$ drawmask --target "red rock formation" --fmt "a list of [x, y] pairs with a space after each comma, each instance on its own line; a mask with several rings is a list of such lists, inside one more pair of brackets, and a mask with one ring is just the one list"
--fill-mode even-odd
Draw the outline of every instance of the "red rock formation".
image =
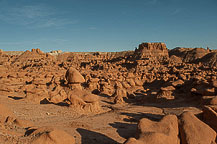
[[135, 50], [135, 55], [139, 55], [140, 58], [146, 58], [159, 57], [157, 58], [164, 57], [168, 57], [168, 50], [165, 44], [163, 43], [143, 43], [141, 44], [140, 44], [138, 49]]
[[203, 117], [208, 124], [217, 132], [217, 106], [205, 106], [203, 109]]
[[[168, 56], [168, 50], [164, 43], [142, 43], [136, 51], [114, 52], [73, 53], [73, 52], [59, 54], [52, 56], [37, 49], [14, 55], [0, 51], [0, 96], [2, 103], [16, 105], [12, 108], [15, 115], [32, 119], [36, 121], [40, 119], [39, 123], [48, 117], [47, 122], [40, 125], [54, 124], [58, 126], [62, 126], [72, 132], [67, 119], [78, 121], [73, 116], [80, 117], [81, 113], [85, 115], [91, 112], [91, 119], [90, 123], [99, 123], [99, 127], [91, 129], [96, 130], [100, 133], [104, 131], [109, 138], [113, 130], [108, 132], [105, 124], [101, 130], [101, 122], [107, 121], [111, 118], [120, 121], [130, 122], [137, 120], [139, 115], [149, 117], [144, 110], [147, 103], [154, 106], [157, 98], [164, 101], [161, 103], [157, 103], [164, 111], [161, 115], [178, 112], [180, 114], [188, 105], [200, 111], [199, 106], [201, 99], [209, 101], [206, 104], [212, 105], [212, 109], [206, 109], [203, 114], [205, 122], [211, 127], [216, 130], [216, 109], [213, 108], [217, 103], [216, 95], [217, 91], [216, 53], [209, 50], [199, 49], [179, 49], [171, 50], [170, 59]], [[177, 128], [177, 120], [174, 116], [157, 122], [151, 121], [146, 119], [139, 123], [140, 135], [139, 139], [131, 138], [128, 143], [166, 143], [171, 143], [176, 142], [178, 133]], [[206, 143], [214, 140], [215, 136], [212, 129], [208, 128], [204, 123], [193, 116], [186, 115], [181, 118], [180, 128], [183, 128], [182, 135], [183, 141], [202, 141]], [[32, 126], [31, 122], [10, 116], [6, 109], [0, 105], [0, 130], [2, 134], [4, 126], [9, 129], [13, 128], [15, 131], [25, 133], [27, 127]], [[7, 143], [26, 143], [22, 141], [23, 139], [27, 143], [34, 139], [37, 143], [45, 140], [48, 142], [57, 140], [54, 137], [64, 134], [55, 130], [47, 130], [39, 135], [30, 138], [24, 136], [18, 137], [11, 134], [11, 139], [17, 141], [10, 141]], [[8, 138], [9, 132], [4, 135], [0, 135], [0, 143], [4, 143], [1, 138]], [[28, 114], [31, 109], [34, 109], [33, 118], [30, 113], [29, 117], [22, 114]], [[30, 109], [27, 106], [34, 102], [38, 102]], [[94, 121], [95, 117], [95, 113], [105, 113], [96, 116], [98, 121]], [[120, 129], [124, 131], [128, 129], [121, 124]], [[53, 109], [58, 109], [54, 114], [49, 111]], [[125, 103], [122, 105], [113, 105], [114, 103]], [[94, 143], [104, 143], [104, 141], [98, 141]], [[184, 128], [186, 126], [193, 127], [190, 129]], [[52, 121], [55, 116], [54, 123], [48, 123]], [[124, 142], [122, 138], [118, 143]], [[22, 103], [22, 108], [17, 105]], [[50, 103], [47, 105], [40, 105], [40, 104]], [[117, 137], [114, 132], [113, 138]], [[141, 112], [136, 111], [141, 108]], [[60, 123], [55, 120], [63, 121]], [[134, 136], [129, 134], [127, 137]], [[87, 119], [85, 116], [82, 120]], [[118, 115], [117, 118], [113, 114]], [[17, 106], [19, 107], [16, 111]]]
[[196, 117], [193, 113], [189, 112], [185, 112], [181, 115], [180, 122], [180, 132], [182, 144], [194, 144], [198, 143], [205, 144], [210, 144], [215, 143], [216, 136], [216, 132], [210, 127], [206, 124], [204, 123]]
[[34, 144], [64, 144], [62, 143], [67, 144], [75, 144], [75, 140], [74, 140], [73, 136], [72, 136], [64, 131], [57, 129], [46, 127], [41, 127], [34, 131], [31, 135], [36, 135], [36, 136], [31, 143]]
[[178, 127], [178, 120], [176, 116], [174, 115], [167, 115], [159, 122], [155, 122], [145, 118], [141, 119], [138, 125], [138, 131], [139, 137], [138, 139], [132, 138], [128, 139], [125, 143], [126, 144], [165, 144], [179, 144], [179, 140], [178, 135], [179, 134]]
[[210, 50], [205, 49], [201, 48], [178, 48], [180, 47], [173, 49], [169, 51], [169, 55], [172, 56], [174, 55], [181, 58], [183, 62], [195, 62], [207, 54], [210, 53]]

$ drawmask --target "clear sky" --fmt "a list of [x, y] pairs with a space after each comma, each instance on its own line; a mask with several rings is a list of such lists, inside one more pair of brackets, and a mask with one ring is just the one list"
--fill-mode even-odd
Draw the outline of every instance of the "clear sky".
[[209, 47], [213, 49], [217, 49], [217, 0], [0, 0], [0, 49], [6, 51], [11, 50], [29, 50], [33, 48], [39, 48], [46, 52], [60, 49], [64, 51], [113, 51], [134, 50], [141, 42], [165, 42], [168, 48], [183, 47]]

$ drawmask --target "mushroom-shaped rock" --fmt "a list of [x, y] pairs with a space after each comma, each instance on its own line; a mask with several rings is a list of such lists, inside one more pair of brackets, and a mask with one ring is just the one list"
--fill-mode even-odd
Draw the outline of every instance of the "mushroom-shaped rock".
[[166, 87], [162, 87], [158, 93], [157, 94], [157, 99], [166, 99], [170, 100], [175, 98], [172, 94], [175, 89], [173, 86], [168, 86]]
[[80, 72], [75, 69], [76, 68], [70, 67], [67, 71], [65, 76], [67, 81], [68, 81], [69, 85], [70, 84], [82, 83], [86, 81], [85, 80], [83, 76], [79, 73]]
[[77, 89], [82, 90], [82, 88], [80, 84], [84, 82], [85, 82], [85, 81], [84, 77], [75, 69], [76, 68], [70, 67], [67, 71], [65, 75], [65, 77], [68, 82], [68, 86], [72, 89]]

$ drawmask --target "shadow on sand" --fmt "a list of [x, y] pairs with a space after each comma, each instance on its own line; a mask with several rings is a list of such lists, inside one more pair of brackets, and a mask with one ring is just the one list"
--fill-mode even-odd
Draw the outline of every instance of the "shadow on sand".
[[136, 132], [137, 128], [137, 124], [126, 123], [118, 122], [113, 122], [115, 123], [111, 123], [108, 125], [113, 126], [111, 127], [118, 129], [116, 130], [119, 135], [120, 136], [126, 139], [127, 139], [134, 136]]
[[92, 131], [80, 128], [75, 129], [78, 131], [82, 138], [81, 143], [84, 144], [119, 144], [119, 143], [103, 134], [101, 134], [97, 132]]

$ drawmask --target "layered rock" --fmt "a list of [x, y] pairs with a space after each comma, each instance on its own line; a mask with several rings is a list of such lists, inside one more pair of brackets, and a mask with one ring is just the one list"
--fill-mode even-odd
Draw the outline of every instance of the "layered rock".
[[166, 43], [143, 43], [139, 45], [138, 49], [135, 50], [135, 55], [137, 55], [139, 59], [152, 58], [157, 57], [155, 58], [162, 59], [164, 57], [168, 58], [169, 54], [168, 56], [168, 50], [165, 44]]

